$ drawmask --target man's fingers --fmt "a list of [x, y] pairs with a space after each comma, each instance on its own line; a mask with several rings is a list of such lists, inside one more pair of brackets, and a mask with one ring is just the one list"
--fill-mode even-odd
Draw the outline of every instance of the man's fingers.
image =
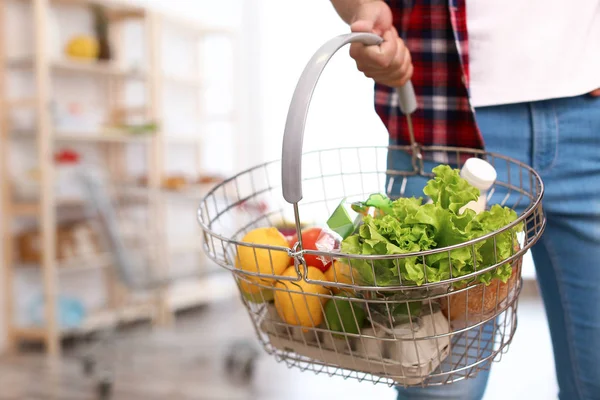
[[383, 35], [384, 41], [378, 46], [371, 46], [366, 50], [371, 52], [371, 57], [374, 63], [374, 67], [386, 68], [390, 66], [394, 60], [397, 54], [398, 48], [398, 44], [397, 37], [394, 36], [394, 31], [388, 29]]
[[412, 63], [410, 63], [407, 71], [403, 78], [398, 82], [398, 86], [402, 86], [406, 83], [411, 79], [414, 71], [414, 68]]
[[359, 61], [366, 66], [376, 69], [385, 69], [391, 66], [396, 56], [397, 48], [397, 42], [394, 40], [390, 41], [385, 41], [377, 46], [365, 46], [362, 54]]
[[[350, 56], [356, 60], [358, 65], [359, 62], [364, 64], [365, 57], [364, 52], [366, 47], [363, 43], [353, 42], [350, 46]], [[374, 24], [374, 22], [370, 20], [359, 20], [353, 23], [352, 23], [350, 27], [352, 32], [363, 32], [372, 33]]]
[[591, 96], [596, 97], [600, 97], [600, 88], [596, 89], [591, 92], [590, 93]]
[[374, 45], [368, 46], [353, 43], [350, 48], [350, 56], [356, 61], [358, 69], [362, 71], [369, 69], [373, 69], [376, 70], [385, 68], [389, 66], [393, 60], [394, 54], [389, 52], [385, 53], [383, 49], [379, 46]]
[[351, 42], [349, 53], [351, 57], [355, 60], [359, 68], [359, 70], [361, 65], [365, 65], [365, 58], [366, 60], [365, 50], [366, 46], [365, 45], [361, 43], [353, 42], [352, 44]]
[[373, 79], [377, 82], [392, 87], [398, 87], [403, 85], [410, 79], [412, 78], [413, 70], [413, 66], [411, 60], [410, 55], [407, 51], [406, 54], [402, 59], [402, 63], [394, 61], [393, 65], [387, 69], [378, 69], [366, 68], [361, 70], [366, 76]]
[[412, 61], [411, 57], [410, 52], [406, 51], [402, 61], [401, 71], [402, 70], [404, 74], [407, 74], [412, 67]]
[[351, 24], [350, 28], [352, 33], [353, 32], [362, 32], [373, 33], [373, 31], [374, 21], [366, 20], [360, 20]]
[[[364, 73], [364, 75], [375, 80], [376, 82], [395, 87], [403, 85], [412, 75], [412, 66], [410, 54], [393, 26], [380, 35], [384, 41], [379, 45], [366, 46], [360, 43], [352, 43], [350, 47], [350, 56], [355, 60], [358, 70]], [[365, 19], [354, 22], [351, 27], [353, 32], [372, 32], [374, 25], [369, 19]]]
[[384, 34], [384, 42], [377, 46], [374, 45], [368, 46], [353, 43], [350, 48], [350, 56], [356, 60], [358, 66], [361, 71], [368, 68], [377, 69], [381, 69], [390, 68], [395, 61], [398, 51], [398, 40], [394, 37], [392, 32], [388, 31], [389, 33]]
[[[391, 82], [404, 82], [410, 78], [406, 78], [406, 77], [410, 71], [410, 65], [405, 69], [398, 69], [391, 73], [387, 72], [378, 72], [370, 73], [368, 77], [380, 82], [388, 84]], [[396, 84], [391, 86], [397, 86]]]

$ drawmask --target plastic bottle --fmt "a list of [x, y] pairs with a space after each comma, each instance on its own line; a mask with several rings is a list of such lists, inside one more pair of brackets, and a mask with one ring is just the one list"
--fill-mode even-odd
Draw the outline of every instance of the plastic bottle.
[[485, 210], [487, 205], [487, 192], [494, 183], [497, 177], [497, 173], [494, 167], [486, 161], [482, 159], [473, 157], [468, 159], [465, 163], [460, 172], [460, 176], [472, 185], [480, 190], [480, 195], [477, 201], [472, 201], [460, 209], [459, 213], [463, 213], [465, 208], [469, 208], [479, 213]]

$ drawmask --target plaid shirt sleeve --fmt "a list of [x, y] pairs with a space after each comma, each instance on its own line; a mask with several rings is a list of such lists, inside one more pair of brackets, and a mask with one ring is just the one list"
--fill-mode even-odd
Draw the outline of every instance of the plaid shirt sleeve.
[[[393, 11], [394, 24], [411, 53], [414, 70], [412, 80], [419, 108], [412, 114], [416, 142], [425, 145], [439, 145], [455, 147], [483, 148], [483, 141], [475, 120], [474, 111], [469, 102], [468, 85], [469, 80], [468, 59], [468, 42], [465, 0], [385, 0]], [[391, 138], [399, 144], [406, 144], [410, 142], [407, 126], [398, 108], [398, 100], [394, 90], [386, 86], [375, 84], [375, 109], [390, 133]]]

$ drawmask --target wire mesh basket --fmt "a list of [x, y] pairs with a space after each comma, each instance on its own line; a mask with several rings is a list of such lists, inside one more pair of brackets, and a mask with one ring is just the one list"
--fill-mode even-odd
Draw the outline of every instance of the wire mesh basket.
[[[441, 385], [472, 377], [498, 360], [508, 348], [517, 327], [517, 303], [522, 284], [521, 275], [522, 257], [542, 234], [545, 224], [542, 208], [543, 184], [538, 174], [527, 165], [501, 155], [473, 149], [422, 146], [414, 142], [408, 146], [338, 148], [301, 154], [304, 125], [311, 96], [321, 71], [336, 51], [354, 40], [371, 46], [382, 39], [372, 34], [349, 34], [334, 38], [319, 49], [305, 68], [293, 97], [285, 129], [282, 160], [263, 164], [231, 177], [215, 188], [201, 201], [198, 216], [204, 235], [204, 249], [209, 257], [232, 273], [257, 334], [265, 350], [290, 367], [391, 385], [416, 386]], [[385, 193], [391, 198], [414, 196], [434, 174], [432, 170], [440, 161], [459, 169], [469, 157], [483, 158], [498, 170], [498, 176], [487, 196], [488, 205], [498, 204], [505, 210], [515, 210], [517, 217], [512, 222], [463, 243], [401, 254], [352, 254], [338, 250], [317, 250], [303, 246], [303, 228], [324, 222], [341, 202], [363, 201], [372, 193]], [[417, 105], [409, 83], [398, 93], [399, 105], [410, 125], [409, 115]], [[261, 228], [266, 235], [274, 234], [273, 243], [247, 239], [248, 233]], [[470, 271], [461, 270], [459, 254], [472, 257]], [[421, 277], [419, 282], [402, 279], [408, 267]], [[297, 234], [289, 243], [273, 230]], [[329, 266], [322, 270], [314, 267], [316, 256]], [[392, 273], [383, 282], [380, 278], [382, 266]], [[496, 273], [501, 269], [511, 277], [500, 279]], [[433, 278], [443, 267], [447, 273]], [[500, 242], [509, 244], [509, 248], [500, 248]]]

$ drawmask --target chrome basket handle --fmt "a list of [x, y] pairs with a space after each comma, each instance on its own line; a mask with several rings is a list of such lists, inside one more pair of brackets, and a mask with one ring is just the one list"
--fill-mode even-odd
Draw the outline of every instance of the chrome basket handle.
[[[349, 43], [360, 42], [366, 45], [378, 45], [384, 40], [377, 35], [369, 33], [351, 33], [338, 36], [325, 43], [311, 58], [303, 71], [298, 82], [291, 101], [288, 113], [284, 132], [282, 156], [282, 181], [283, 197], [288, 203], [296, 205], [302, 198], [302, 179], [301, 170], [303, 141], [306, 119], [311, 98], [319, 78], [327, 63], [340, 48]], [[413, 87], [410, 80], [404, 86], [396, 88], [398, 95], [400, 108], [403, 114], [408, 115], [415, 111], [417, 104]]]

